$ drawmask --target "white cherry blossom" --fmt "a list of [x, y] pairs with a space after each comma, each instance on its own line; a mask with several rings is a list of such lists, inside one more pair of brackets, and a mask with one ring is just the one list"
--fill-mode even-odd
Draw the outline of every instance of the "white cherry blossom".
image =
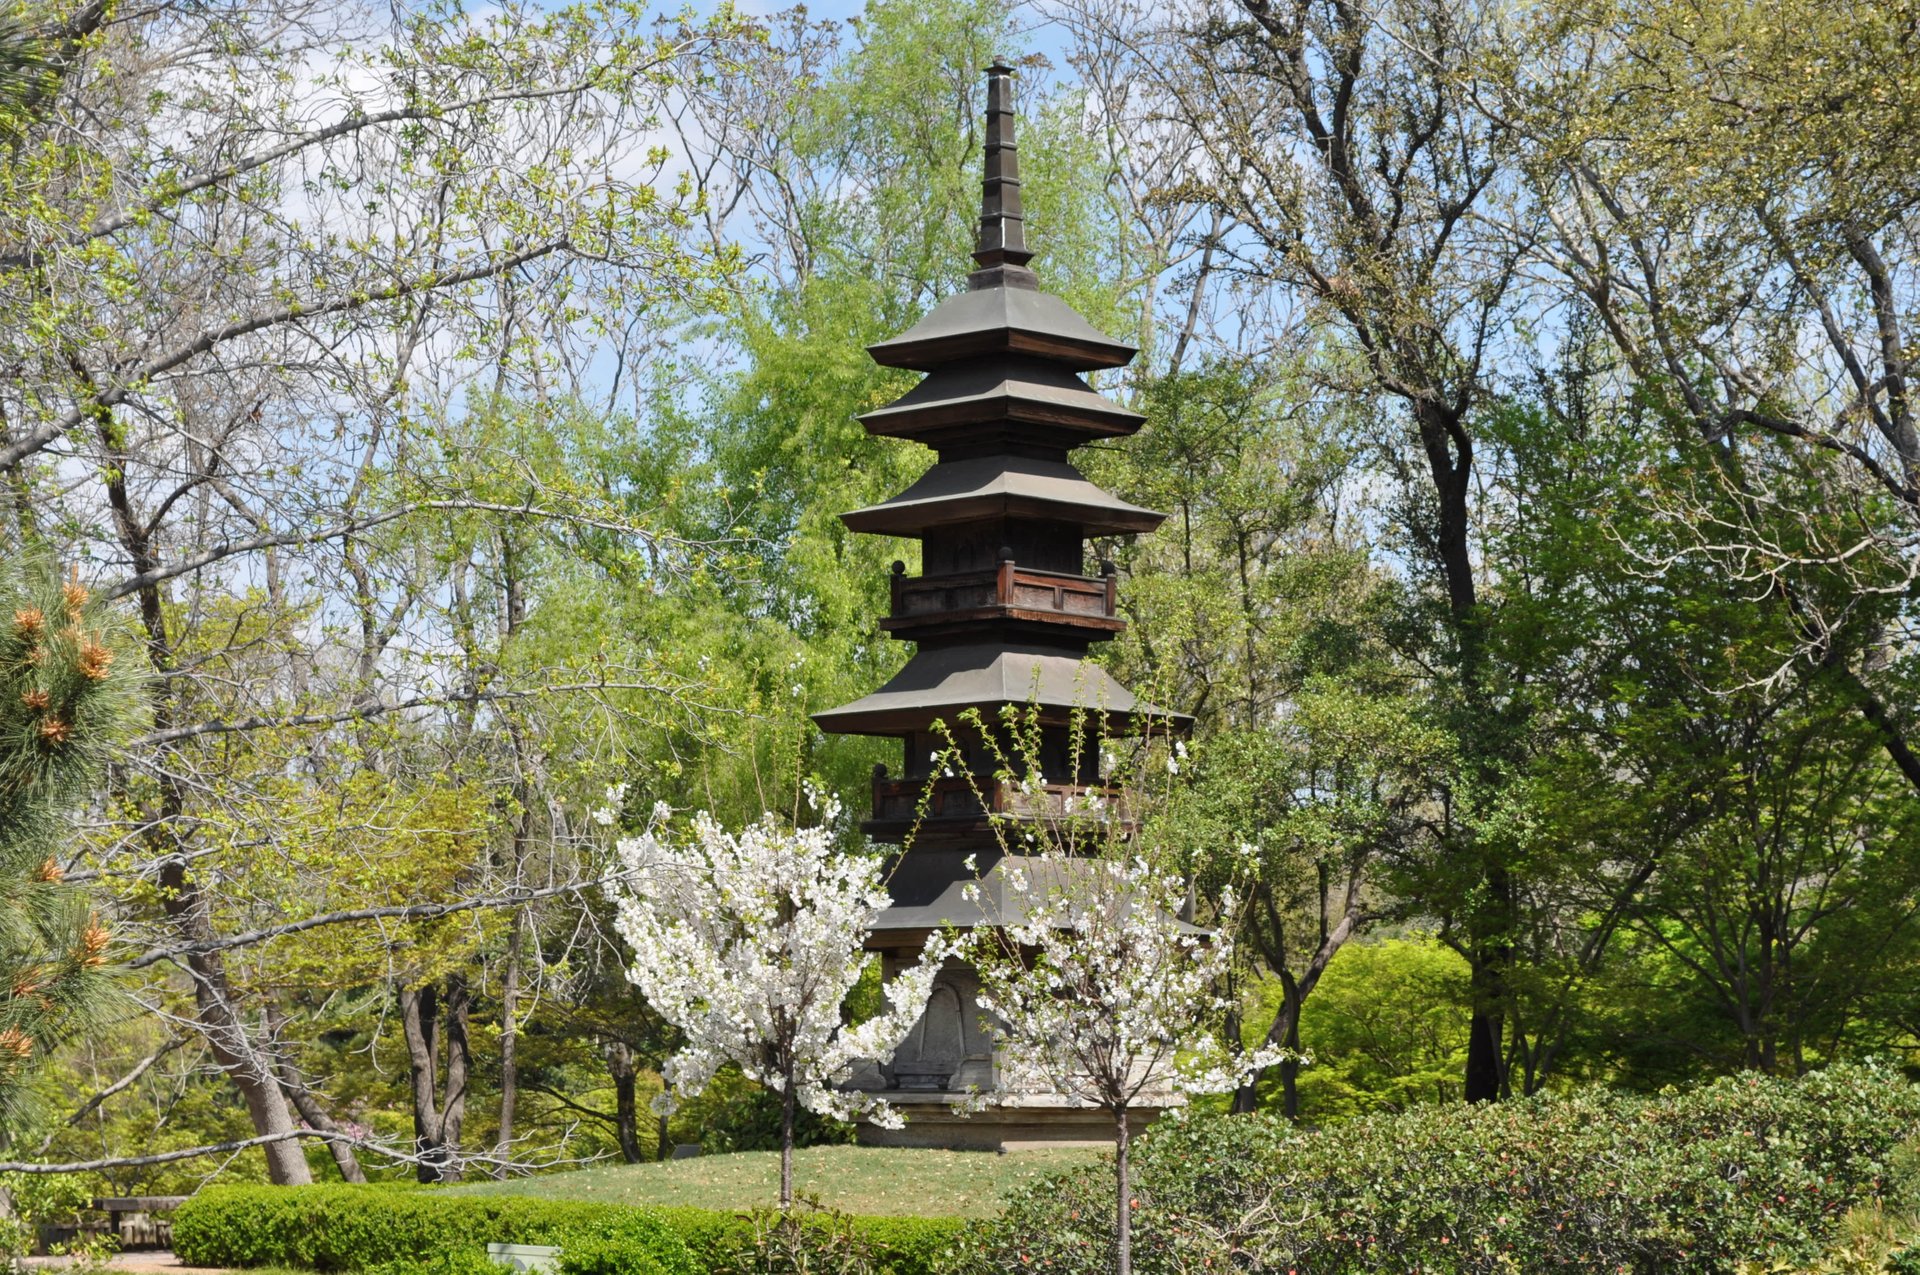
[[[1130, 1271], [1128, 1111], [1148, 1099], [1161, 1106], [1166, 1094], [1227, 1091], [1286, 1054], [1278, 1049], [1244, 1053], [1203, 1029], [1230, 1008], [1219, 990], [1234, 962], [1230, 926], [1206, 933], [1178, 919], [1187, 897], [1184, 880], [1139, 858], [1078, 858], [1056, 854], [1026, 858], [1022, 869], [1005, 874], [1009, 925], [976, 931], [959, 949], [980, 970], [980, 1006], [991, 1013], [1003, 1061], [1003, 1083], [1017, 1089], [1034, 1082], [1107, 1110], [1116, 1120], [1116, 1271]], [[1220, 899], [1221, 915], [1232, 918], [1237, 902], [1229, 888]]]
[[781, 1205], [790, 1207], [792, 1132], [796, 1106], [841, 1119], [866, 1118], [887, 1127], [900, 1127], [899, 1115], [874, 1095], [836, 1088], [862, 1060], [887, 1061], [923, 1011], [947, 948], [943, 940], [930, 943], [919, 964], [885, 984], [885, 1011], [858, 1026], [842, 1023], [841, 1006], [870, 959], [861, 946], [865, 931], [888, 903], [877, 858], [836, 851], [832, 827], [839, 813], [838, 802], [827, 800], [822, 827], [792, 829], [770, 814], [734, 835], [703, 811], [677, 831], [659, 806], [646, 833], [617, 843], [625, 885], [611, 890], [618, 930], [635, 951], [628, 975], [654, 1009], [683, 1032], [687, 1043], [662, 1068], [670, 1087], [659, 1106], [702, 1092], [717, 1070], [728, 1062], [783, 1096]]

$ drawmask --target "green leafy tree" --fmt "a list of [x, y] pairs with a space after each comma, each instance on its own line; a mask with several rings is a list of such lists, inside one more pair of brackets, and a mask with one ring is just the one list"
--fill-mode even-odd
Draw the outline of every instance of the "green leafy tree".
[[[1772, 475], [1786, 501], [1770, 512], [1697, 475], [1722, 463], [1698, 445], [1685, 421], [1647, 408], [1645, 395], [1612, 388], [1606, 342], [1587, 324], [1574, 324], [1565, 369], [1541, 380], [1540, 399], [1493, 415], [1489, 548], [1507, 567], [1489, 646], [1527, 714], [1526, 749], [1490, 825], [1530, 870], [1520, 901], [1529, 948], [1512, 1006], [1523, 1026], [1507, 1056], [1514, 1089], [1532, 1091], [1557, 1071], [1650, 1085], [1723, 1068], [1800, 1070], [1854, 1050], [1869, 990], [1897, 976], [1911, 947], [1913, 871], [1899, 851], [1914, 817], [1899, 770], [1856, 709], [1844, 671], [1781, 673], [1778, 644], [1791, 621], [1778, 595], [1758, 595], [1709, 557], [1673, 553], [1695, 533], [1666, 515], [1661, 494], [1683, 488], [1713, 502], [1720, 518], [1791, 535], [1798, 526], [1839, 527], [1852, 513], [1818, 506], [1836, 460], [1813, 453]], [[1898, 604], [1876, 604], [1884, 620]]]
[[[1511, 136], [1476, 113], [1465, 90], [1490, 34], [1475, 6], [1447, 0], [1403, 0], [1367, 7], [1330, 0], [1218, 0], [1129, 41], [1136, 73], [1163, 96], [1199, 156], [1186, 177], [1237, 228], [1228, 245], [1234, 259], [1298, 309], [1266, 342], [1330, 353], [1314, 370], [1334, 393], [1379, 406], [1393, 421], [1377, 472], [1397, 494], [1395, 551], [1413, 588], [1400, 636], [1410, 665], [1427, 673], [1432, 714], [1460, 741], [1458, 771], [1435, 777], [1425, 885], [1473, 967], [1475, 994], [1464, 1088], [1469, 1101], [1499, 1097], [1516, 958], [1517, 869], [1500, 837], [1481, 835], [1480, 816], [1497, 799], [1513, 747], [1502, 683], [1485, 650], [1489, 583], [1478, 548], [1478, 428], [1491, 391], [1488, 373], [1525, 282], [1513, 240], [1491, 232], [1476, 212], [1509, 182]], [[1110, 30], [1133, 21], [1134, 5], [1103, 3]]]
[[1468, 966], [1458, 954], [1429, 935], [1414, 934], [1351, 944], [1327, 973], [1304, 1015], [1300, 1038], [1313, 1063], [1301, 1073], [1302, 1107], [1310, 1121], [1323, 1122], [1380, 1110], [1400, 1111], [1422, 1102], [1458, 1101], [1463, 1054], [1460, 1028], [1469, 1007]]
[[1771, 676], [1814, 676], [1843, 688], [1909, 784], [1920, 789], [1920, 758], [1908, 709], [1914, 700], [1910, 602], [1890, 618], [1887, 602], [1914, 596], [1913, 530], [1920, 521], [1920, 405], [1914, 394], [1920, 259], [1912, 229], [1920, 203], [1920, 91], [1910, 70], [1916, 6], [1909, 0], [1870, 5], [1818, 0], [1756, 5], [1740, 0], [1575, 0], [1540, 7], [1516, 25], [1487, 93], [1528, 140], [1529, 193], [1551, 225], [1537, 244], [1543, 267], [1592, 313], [1647, 401], [1687, 428], [1694, 472], [1647, 494], [1685, 534], [1641, 567], [1655, 570], [1683, 555], [1709, 562], [1776, 613]]

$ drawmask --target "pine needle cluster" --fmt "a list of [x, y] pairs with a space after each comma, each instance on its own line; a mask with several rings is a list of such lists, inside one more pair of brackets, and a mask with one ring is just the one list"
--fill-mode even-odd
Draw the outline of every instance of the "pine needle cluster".
[[126, 740], [141, 701], [134, 662], [116, 649], [107, 611], [75, 577], [29, 567], [0, 572], [0, 1132], [15, 1133], [26, 1115], [27, 1078], [51, 1049], [99, 1019], [116, 995], [106, 958], [112, 935], [84, 892], [68, 882], [62, 858], [77, 814], [86, 807], [113, 751]]

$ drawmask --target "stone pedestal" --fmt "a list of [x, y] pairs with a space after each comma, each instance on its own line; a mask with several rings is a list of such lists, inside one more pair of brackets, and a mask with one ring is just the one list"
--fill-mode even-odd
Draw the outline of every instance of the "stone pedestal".
[[[906, 1128], [894, 1130], [862, 1121], [856, 1134], [863, 1145], [1009, 1152], [1050, 1147], [1102, 1147], [1114, 1144], [1113, 1116], [1099, 1108], [1042, 1088], [1017, 1089], [1008, 1083], [983, 1012], [977, 1004], [978, 979], [974, 969], [954, 961], [937, 978], [926, 1013], [886, 1066], [869, 1066], [851, 1080], [850, 1086], [882, 1097], [906, 1119]], [[1181, 1099], [1171, 1093], [1129, 1109], [1129, 1128], [1136, 1134]], [[889, 978], [912, 958], [905, 954], [891, 954], [882, 962]]]
[[[863, 1122], [856, 1133], [862, 1145], [1011, 1152], [1059, 1147], [1111, 1147], [1115, 1140], [1115, 1124], [1109, 1113], [1050, 1094], [1008, 1095], [991, 1103], [986, 1109], [964, 1116], [954, 1115], [953, 1104], [967, 1100], [967, 1094], [886, 1093], [887, 1099], [906, 1116], [906, 1127], [894, 1131]], [[1141, 1107], [1129, 1110], [1129, 1130], [1137, 1134], [1165, 1109]]]

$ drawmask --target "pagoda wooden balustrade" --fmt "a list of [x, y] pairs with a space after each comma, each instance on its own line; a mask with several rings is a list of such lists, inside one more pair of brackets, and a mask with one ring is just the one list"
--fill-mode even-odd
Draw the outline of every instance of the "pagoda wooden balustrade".
[[[1024, 788], [1011, 782], [982, 783], [978, 795], [972, 782], [962, 777], [929, 780], [925, 777], [890, 778], [876, 774], [873, 783], [873, 822], [890, 824], [911, 823], [917, 818], [929, 820], [978, 820], [987, 814], [1019, 820], [1058, 821], [1072, 817], [1130, 821], [1130, 806], [1122, 790], [1099, 785], [1047, 784]], [[923, 796], [927, 799], [923, 817], [919, 811]], [[983, 810], [981, 796], [985, 796], [988, 809]]]
[[912, 578], [897, 570], [891, 577], [891, 616], [896, 622], [986, 611], [1045, 613], [1064, 618], [1111, 620], [1116, 616], [1117, 591], [1115, 574], [1093, 577], [1024, 568], [1011, 561], [1002, 561], [996, 569]]

